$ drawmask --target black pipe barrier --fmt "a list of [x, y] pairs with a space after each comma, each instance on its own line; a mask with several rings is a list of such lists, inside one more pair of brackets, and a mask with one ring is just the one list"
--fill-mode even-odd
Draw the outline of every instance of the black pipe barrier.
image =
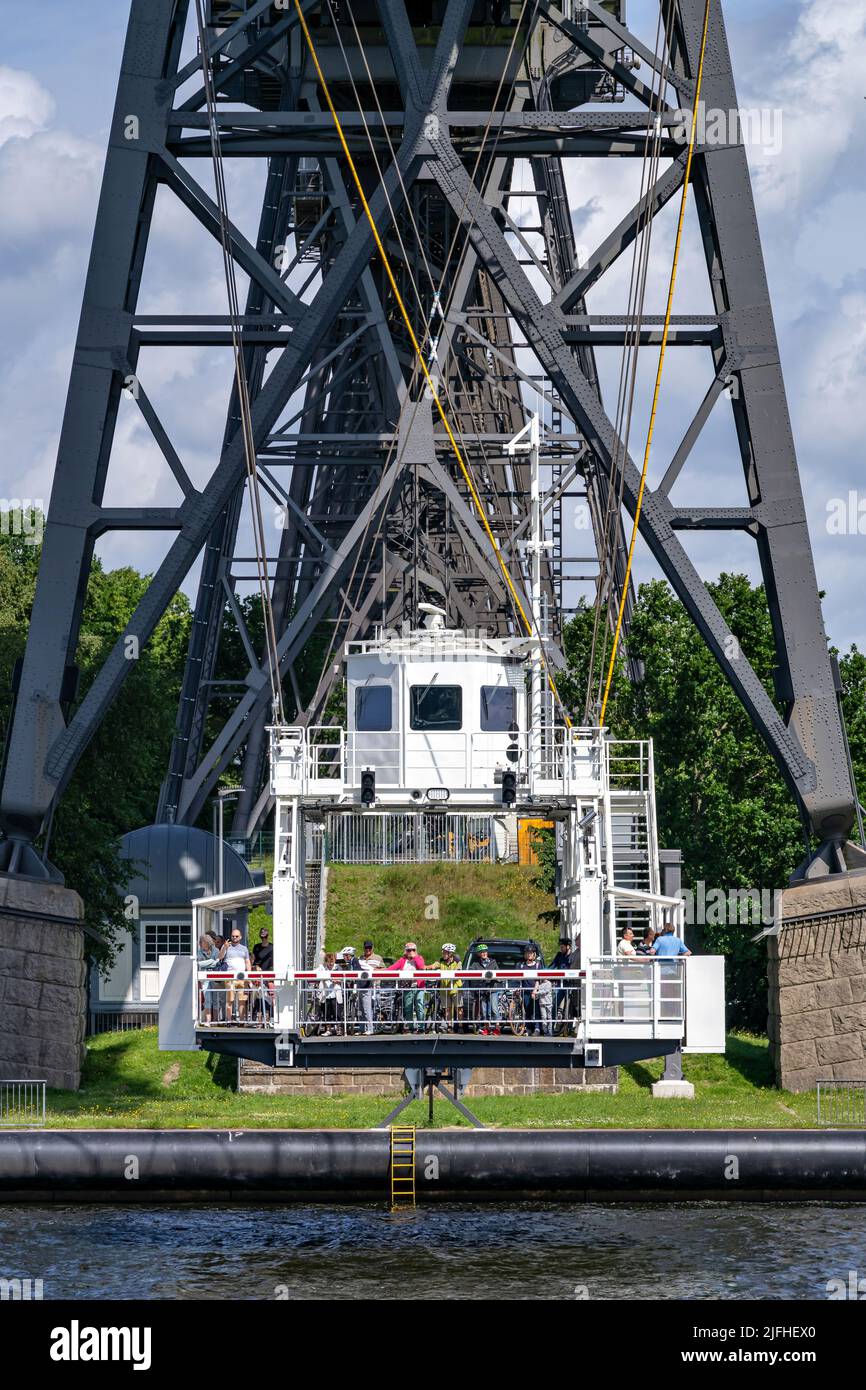
[[[866, 1200], [866, 1131], [605, 1131], [557, 1132], [528, 1130], [457, 1132], [418, 1129], [416, 1136], [416, 1186], [419, 1200], [521, 1196], [550, 1199], [620, 1201], [701, 1199], [756, 1200]], [[390, 1141], [388, 1131], [190, 1131], [115, 1130], [21, 1131], [0, 1132], [0, 1201], [193, 1200], [197, 1197], [270, 1200], [370, 1200], [384, 1197], [389, 1189]]]

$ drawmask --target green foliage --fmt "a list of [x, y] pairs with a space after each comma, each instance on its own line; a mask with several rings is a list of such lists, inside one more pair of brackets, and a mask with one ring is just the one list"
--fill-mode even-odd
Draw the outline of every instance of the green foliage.
[[[557, 849], [555, 828], [549, 827], [536, 827], [531, 834], [531, 844], [537, 861], [536, 872], [531, 881], [536, 888], [545, 893], [554, 896], [556, 887]], [[560, 908], [552, 907], [539, 912], [539, 921], [558, 931], [561, 919]]]
[[[174, 725], [190, 619], [188, 601], [181, 595], [175, 597], [146, 647], [133, 662], [125, 684], [77, 768], [54, 817], [47, 849], [50, 858], [84, 899], [86, 922], [105, 937], [104, 945], [86, 937], [88, 952], [103, 966], [110, 962], [117, 933], [130, 925], [123, 915], [123, 890], [134, 868], [120, 856], [119, 837], [127, 831], [152, 820]], [[76, 659], [81, 671], [79, 699], [83, 697], [144, 592], [148, 581], [129, 566], [106, 572], [97, 559], [93, 565], [86, 594]], [[0, 708], [5, 726], [11, 712], [11, 676], [15, 660], [23, 654], [38, 569], [39, 546], [25, 544], [23, 538], [0, 534]]]
[[[660, 843], [683, 849], [685, 887], [774, 890], [784, 885], [804, 850], [798, 814], [779, 772], [697, 631], [665, 582], [641, 586], [628, 639], [628, 658], [644, 671], [639, 685], [626, 680], [624, 652], [618, 658], [605, 721], [616, 738], [650, 737], [654, 740]], [[84, 898], [87, 922], [107, 936], [106, 947], [88, 947], [103, 964], [110, 960], [112, 941], [124, 922], [121, 895], [131, 869], [119, 856], [119, 836], [152, 819], [172, 737], [190, 625], [189, 603], [178, 595], [136, 661], [115, 703], [75, 772], [52, 825], [49, 855]], [[332, 868], [328, 928], [331, 944], [358, 943], [370, 931], [384, 955], [399, 952], [409, 932], [434, 956], [448, 936], [462, 946], [475, 934], [536, 935], [547, 950], [555, 946], [555, 841], [551, 831], [536, 835], [537, 868], [431, 865], [394, 869]], [[0, 531], [0, 720], [9, 725], [12, 667], [23, 653], [37, 577], [40, 547], [7, 520]], [[148, 580], [129, 566], [106, 572], [96, 561], [87, 587], [78, 652], [82, 698], [145, 590]], [[753, 925], [730, 922], [701, 928], [701, 948], [726, 953], [731, 1022], [752, 1029], [764, 1028], [766, 1010], [764, 948], [752, 944]], [[724, 574], [708, 588], [771, 697], [775, 656], [765, 594], [741, 575]], [[599, 633], [591, 684], [588, 677], [594, 613], [584, 606], [566, 627], [563, 639], [568, 665], [559, 682], [563, 700], [576, 722], [583, 719], [589, 684], [591, 704], [605, 675], [610, 643]], [[840, 657], [844, 708], [856, 773], [866, 783], [866, 656], [855, 647]], [[330, 628], [322, 623], [295, 664], [302, 697], [313, 695], [330, 642]], [[235, 680], [247, 661], [237, 625], [227, 613], [217, 677]], [[254, 595], [240, 603], [255, 649], [263, 648], [261, 605]], [[208, 715], [211, 737], [233, 707], [234, 697], [216, 687]], [[345, 687], [338, 684], [324, 712], [325, 722], [345, 723]], [[437, 898], [439, 918], [424, 917], [427, 895]]]
[[[122, 833], [152, 821], [173, 733], [191, 616], [186, 598], [177, 594], [138, 658], [111, 709], [77, 768], [56, 814], [50, 849], [51, 857], [84, 899], [87, 920], [114, 941], [117, 930], [128, 927], [118, 894], [136, 867], [120, 858], [118, 840]], [[83, 696], [144, 592], [149, 579], [128, 568], [105, 572], [97, 563], [90, 576], [78, 652]], [[113, 950], [95, 944], [90, 948], [101, 965], [109, 962]]]
[[556, 883], [556, 868], [557, 862], [555, 829], [549, 827], [538, 827], [533, 830], [531, 837], [532, 848], [537, 860], [537, 871], [532, 881], [540, 891], [550, 894], [554, 894]]
[[866, 793], [866, 657], [854, 644], [849, 653], [839, 659], [839, 664], [843, 690], [842, 701], [855, 777], [862, 798]]
[[[654, 581], [640, 587], [628, 640], [628, 656], [643, 665], [643, 681], [632, 685], [619, 676], [606, 720], [614, 737], [654, 739], [660, 844], [683, 850], [685, 888], [703, 881], [707, 888], [774, 890], [783, 886], [805, 850], [798, 813], [775, 764], [740, 703], [687, 614], [665, 581]], [[736, 922], [702, 927], [700, 949], [727, 955], [727, 988], [731, 1025], [763, 1030], [766, 1023], [766, 976], [764, 947], [751, 942], [757, 927]], [[763, 588], [753, 587], [745, 576], [725, 574], [708, 587], [747, 659], [772, 697], [775, 657], [769, 613]], [[569, 628], [565, 647], [572, 665], [572, 687], [585, 688], [590, 612], [584, 609]], [[862, 709], [863, 681], [859, 680], [858, 748], [866, 754], [866, 715]], [[850, 670], [851, 685], [857, 684], [860, 671]]]
[[[601, 696], [604, 690], [610, 658], [610, 633], [606, 637], [603, 622], [595, 634], [595, 650], [593, 655], [594, 610], [581, 602], [572, 620], [565, 625], [563, 632], [563, 647], [568, 669], [556, 678], [562, 700], [574, 724], [597, 723]], [[627, 724], [629, 711], [625, 708], [621, 696], [629, 691], [621, 646], [617, 656], [605, 718], [606, 725], [617, 728], [620, 737], [628, 737]], [[592, 677], [590, 681], [590, 659], [592, 655]]]

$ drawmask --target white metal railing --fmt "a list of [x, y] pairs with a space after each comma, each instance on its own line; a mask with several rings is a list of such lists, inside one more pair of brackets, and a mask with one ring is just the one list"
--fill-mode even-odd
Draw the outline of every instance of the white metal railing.
[[233, 972], [217, 969], [198, 968], [197, 973], [197, 1018], [199, 1026], [246, 1025], [269, 1028], [274, 1020], [277, 978], [273, 972]]
[[[272, 728], [272, 764], [281, 780], [296, 786], [301, 792], [309, 788], [324, 790], [341, 785], [357, 789], [367, 767], [375, 769], [377, 789], [446, 787], [450, 789], [493, 788], [507, 769], [517, 772], [519, 786], [568, 793], [575, 789], [601, 788], [606, 757], [610, 757], [610, 747], [595, 729], [553, 725], [520, 733], [468, 731], [415, 731], [368, 733], [327, 726]], [[623, 781], [628, 774], [639, 783], [645, 779], [646, 756], [627, 755], [616, 775]]]
[[866, 1128], [866, 1080], [838, 1081], [826, 1081], [818, 1080], [817, 1085], [817, 1123], [822, 1126], [836, 1128], [851, 1127]]
[[514, 639], [489, 636], [485, 632], [460, 629], [410, 629], [403, 631], [392, 629], [382, 629], [371, 639], [354, 640], [345, 644], [344, 656], [375, 656], [386, 662], [407, 656], [417, 659], [424, 657], [437, 660], [460, 661], [486, 655], [502, 656], [514, 654]]
[[650, 740], [609, 740], [606, 745], [607, 750], [609, 783], [611, 792], [638, 793], [646, 793], [653, 789], [652, 745]]
[[493, 816], [447, 812], [372, 812], [328, 813], [324, 850], [327, 861], [331, 863], [351, 863], [400, 864], [438, 862], [462, 863], [489, 863], [505, 857], [506, 845], [499, 853]]
[[600, 957], [589, 962], [585, 975], [583, 1007], [582, 1011], [589, 1033], [595, 1025], [619, 1024], [654, 1029], [660, 1025], [681, 1025], [685, 1018], [685, 961], [679, 958], [642, 958]]
[[635, 888], [617, 882], [606, 890], [609, 918], [618, 928], [628, 926], [642, 935], [644, 928], [651, 925], [658, 935], [666, 922], [671, 922], [676, 935], [682, 939], [685, 916], [685, 901], [680, 897], [674, 897]]
[[451, 971], [353, 971], [321, 968], [278, 977], [272, 972], [235, 973], [200, 967], [197, 973], [197, 1023], [199, 1028], [245, 1028], [276, 1031], [276, 1000], [286, 987], [294, 990], [294, 1013], [301, 1036], [359, 1035], [431, 1032], [457, 1035], [568, 1036], [575, 1034], [580, 1010], [581, 972], [572, 970], [484, 970], [457, 968]]
[[9, 1079], [0, 1082], [0, 1127], [27, 1128], [44, 1126], [46, 1119], [46, 1080]]

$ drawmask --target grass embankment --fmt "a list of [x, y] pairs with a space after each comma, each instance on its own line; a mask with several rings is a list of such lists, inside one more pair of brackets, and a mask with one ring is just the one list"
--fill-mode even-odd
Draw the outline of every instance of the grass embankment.
[[539, 942], [548, 961], [557, 948], [558, 927], [539, 920], [539, 915], [555, 907], [554, 898], [535, 887], [536, 868], [521, 865], [433, 863], [393, 866], [335, 864], [329, 867], [326, 912], [326, 946], [336, 952], [349, 943], [359, 951], [365, 938], [372, 939], [379, 955], [396, 960], [408, 939], [415, 940], [423, 959], [430, 964], [438, 958], [444, 941], [454, 941], [460, 955], [472, 939], [482, 935], [525, 938], [530, 936]]
[[[78, 1093], [49, 1091], [47, 1125], [56, 1128], [368, 1128], [380, 1122], [394, 1097], [300, 1097], [240, 1095], [234, 1091], [236, 1066], [230, 1059], [199, 1053], [159, 1053], [155, 1029], [90, 1038], [82, 1088]], [[639, 1063], [621, 1069], [619, 1094], [538, 1095], [526, 1098], [511, 1097], [470, 1099], [470, 1106], [486, 1125], [503, 1128], [805, 1128], [816, 1123], [815, 1092], [793, 1095], [773, 1088], [766, 1039], [730, 1034], [726, 1056], [685, 1057], [684, 1073], [696, 1086], [695, 1101], [653, 1100], [649, 1086], [662, 1072], [661, 1062]], [[464, 1123], [445, 1101], [436, 1104], [436, 1123], [450, 1127]], [[426, 1124], [426, 1102], [416, 1102], [403, 1113], [407, 1123]]]

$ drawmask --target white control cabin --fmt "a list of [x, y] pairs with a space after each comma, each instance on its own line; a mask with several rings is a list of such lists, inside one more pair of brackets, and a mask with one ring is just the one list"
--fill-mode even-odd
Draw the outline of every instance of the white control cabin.
[[528, 725], [527, 673], [535, 644], [527, 640], [491, 638], [435, 626], [348, 644], [346, 652], [347, 727], [280, 728], [272, 731], [272, 765], [275, 794], [350, 805], [407, 808], [451, 804], [478, 809], [598, 793], [602, 782], [596, 731], [552, 723], [533, 730]]

